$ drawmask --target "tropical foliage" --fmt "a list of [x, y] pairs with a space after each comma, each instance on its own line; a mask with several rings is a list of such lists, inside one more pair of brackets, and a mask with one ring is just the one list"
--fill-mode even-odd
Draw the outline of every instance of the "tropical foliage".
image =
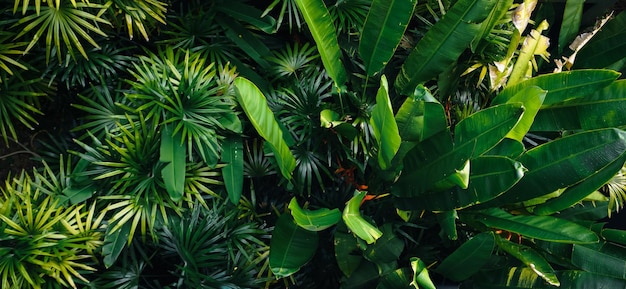
[[596, 1], [480, 0], [346, 0], [200, 1], [112, 0], [80, 1], [0, 0], [0, 131], [4, 145], [1, 162], [28, 152], [36, 168], [22, 168], [3, 175], [0, 199], [0, 281], [3, 288], [436, 288], [441, 284], [460, 284], [461, 288], [626, 288], [626, 228], [613, 225], [626, 203], [626, 98], [624, 32], [626, 13]]

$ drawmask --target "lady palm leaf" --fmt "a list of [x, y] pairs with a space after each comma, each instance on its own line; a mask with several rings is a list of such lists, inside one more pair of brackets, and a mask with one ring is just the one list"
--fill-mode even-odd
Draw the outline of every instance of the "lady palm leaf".
[[274, 63], [273, 67], [274, 79], [277, 80], [286, 77], [294, 76], [298, 79], [298, 74], [305, 74], [310, 73], [314, 64], [313, 61], [319, 58], [319, 54], [316, 52], [316, 48], [311, 46], [307, 43], [300, 45], [296, 43], [292, 46], [288, 44], [285, 48], [274, 53], [274, 56], [267, 58], [270, 62]]
[[[0, 31], [0, 69], [3, 70], [10, 75], [14, 75], [13, 66], [24, 70], [28, 69], [22, 61], [16, 57], [25, 53], [24, 52], [21, 48], [22, 48], [28, 44], [27, 42], [16, 42], [11, 39], [15, 37], [15, 33], [8, 31], [8, 27], [4, 27], [4, 25], [0, 25], [0, 29], [5, 29], [4, 31]], [[2, 82], [4, 77], [0, 77], [0, 82]]]
[[280, 11], [277, 13], [279, 14], [276, 22], [277, 28], [281, 27], [285, 17], [287, 17], [288, 21], [289, 31], [292, 32], [295, 26], [296, 30], [300, 30], [304, 21], [297, 7], [295, 0], [275, 0], [267, 7], [262, 16], [264, 16], [272, 11], [280, 4]]
[[602, 188], [604, 192], [608, 193], [609, 197], [608, 210], [608, 215], [610, 218], [612, 211], [618, 212], [625, 206], [626, 202], [626, 167], [623, 167], [612, 179], [607, 182], [603, 188]]
[[21, 75], [17, 74], [13, 76], [5, 78], [5, 81], [0, 82], [0, 134], [8, 146], [8, 138], [17, 139], [17, 134], [13, 122], [18, 121], [31, 130], [37, 122], [34, 115], [43, 113], [37, 107], [37, 98], [45, 95], [44, 93], [33, 91], [33, 85], [38, 83], [40, 79], [24, 80]]
[[119, 12], [124, 16], [122, 20], [116, 21], [117, 26], [123, 26], [122, 23], [126, 26], [129, 37], [133, 39], [134, 35], [134, 31], [138, 31], [147, 42], [149, 39], [148, 30], [156, 21], [162, 24], [166, 24], [165, 17], [167, 3], [155, 0], [110, 0], [105, 3], [105, 5], [114, 16], [111, 18], [115, 19], [117, 14], [121, 14]]
[[[361, 28], [362, 28], [373, 0], [338, 0], [333, 4], [327, 4], [330, 13], [334, 20], [335, 24], [339, 33], [345, 33], [349, 34], [360, 33]], [[358, 39], [357, 35], [356, 39]]]
[[[94, 47], [101, 48], [89, 33], [92, 32], [104, 37], [108, 36], [94, 23], [109, 24], [110, 22], [100, 17], [99, 14], [92, 14], [87, 11], [90, 9], [101, 9], [105, 7], [97, 4], [77, 3], [74, 5], [67, 1], [62, 1], [60, 5], [56, 6], [53, 1], [47, 1], [48, 5], [41, 7], [41, 11], [21, 18], [18, 22], [11, 26], [12, 29], [21, 27], [22, 31], [15, 38], [19, 38], [32, 32], [32, 39], [23, 53], [29, 52], [39, 41], [42, 37], [45, 39], [46, 53], [46, 63], [49, 62], [53, 47], [57, 52], [57, 58], [60, 64], [63, 60], [63, 55], [67, 52], [74, 59], [76, 59], [75, 48], [85, 58], [89, 58], [81, 40], [86, 41]], [[63, 47], [60, 40], [63, 40]]]

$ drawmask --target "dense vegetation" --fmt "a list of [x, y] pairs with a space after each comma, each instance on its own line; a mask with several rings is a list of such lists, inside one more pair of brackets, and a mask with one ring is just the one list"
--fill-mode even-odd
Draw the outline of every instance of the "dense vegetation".
[[626, 63], [626, 13], [620, 13], [616, 1], [458, 0], [211, 0], [0, 0], [0, 180], [0, 287], [11, 288], [435, 288], [435, 284], [459, 284], [465, 288], [626, 288], [626, 231], [606, 224], [626, 203], [626, 130], [626, 82], [621, 74]]

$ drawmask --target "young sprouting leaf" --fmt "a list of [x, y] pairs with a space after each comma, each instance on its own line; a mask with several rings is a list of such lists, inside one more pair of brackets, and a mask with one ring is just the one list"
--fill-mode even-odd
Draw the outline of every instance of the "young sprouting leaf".
[[348, 227], [355, 235], [364, 240], [369, 244], [374, 243], [377, 239], [381, 237], [383, 233], [376, 227], [367, 221], [361, 216], [360, 209], [360, 205], [366, 194], [366, 192], [359, 192], [349, 200], [343, 212], [342, 218]]
[[297, 201], [295, 197], [290, 201], [288, 208], [291, 210], [291, 213], [297, 225], [309, 231], [320, 231], [330, 227], [338, 223], [341, 218], [341, 212], [336, 208], [331, 210], [327, 208], [323, 208], [315, 210], [314, 211], [301, 208]]
[[278, 278], [282, 278], [287, 277], [295, 273], [313, 257], [317, 249], [319, 238], [316, 232], [309, 231], [302, 228], [297, 225], [289, 214], [282, 214], [277, 221], [270, 242], [270, 247], [269, 262], [272, 273]]
[[411, 267], [413, 271], [413, 278], [410, 284], [411, 285], [418, 289], [420, 288], [431, 289], [436, 289], [436, 288], [433, 282], [430, 278], [426, 264], [419, 258], [415, 257], [411, 257], [410, 260]]
[[174, 202], [178, 201], [182, 198], [184, 191], [186, 167], [186, 149], [180, 132], [174, 133], [173, 125], [164, 125], [161, 134], [160, 161], [166, 163], [166, 166], [160, 171], [167, 191]]
[[376, 96], [376, 104], [373, 109], [370, 121], [378, 146], [378, 162], [381, 168], [384, 170], [390, 167], [393, 158], [399, 149], [401, 141], [398, 129], [398, 126], [394, 117], [390, 99], [388, 92], [388, 85], [386, 77], [383, 75], [381, 78], [381, 85]]
[[243, 168], [244, 164], [243, 157], [243, 143], [240, 137], [234, 137], [234, 136], [226, 139], [222, 144], [222, 153], [221, 158], [225, 165], [222, 169], [222, 176], [224, 180], [224, 184], [230, 200], [234, 204], [238, 204], [243, 190]]

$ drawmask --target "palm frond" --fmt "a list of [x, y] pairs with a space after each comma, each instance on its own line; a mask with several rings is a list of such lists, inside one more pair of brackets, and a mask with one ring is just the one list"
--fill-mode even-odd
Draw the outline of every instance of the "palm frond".
[[33, 86], [39, 82], [39, 79], [24, 79], [21, 75], [17, 74], [6, 78], [4, 82], [0, 82], [0, 134], [4, 140], [5, 144], [8, 145], [8, 138], [18, 139], [14, 124], [14, 121], [18, 121], [28, 128], [32, 130], [37, 123], [34, 115], [43, 114], [37, 106], [37, 98], [45, 96], [45, 93], [34, 91]]
[[149, 39], [149, 30], [157, 25], [156, 23], [166, 24], [165, 14], [167, 11], [167, 3], [156, 0], [109, 0], [105, 5], [113, 16], [116, 27], [126, 27], [126, 29], [130, 39], [134, 39], [134, 32], [139, 32], [147, 42]]
[[611, 217], [612, 212], [618, 213], [625, 206], [626, 202], [626, 167], [624, 167], [612, 178], [606, 183], [604, 187], [604, 191], [609, 194], [608, 212], [608, 216]]

